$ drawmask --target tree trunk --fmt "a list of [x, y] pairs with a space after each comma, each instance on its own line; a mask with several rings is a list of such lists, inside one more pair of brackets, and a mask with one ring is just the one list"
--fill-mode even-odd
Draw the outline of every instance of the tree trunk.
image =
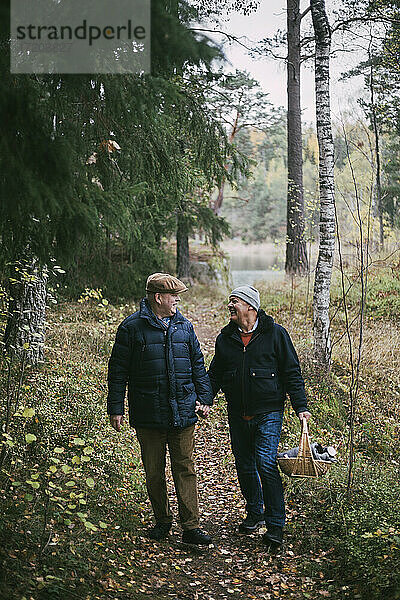
[[45, 321], [46, 301], [47, 269], [38, 265], [37, 261], [33, 259], [18, 269], [16, 278], [10, 281], [10, 291], [9, 314], [4, 336], [4, 344], [6, 353], [17, 358], [24, 359], [26, 363], [36, 365], [44, 360]]
[[213, 211], [215, 215], [219, 216], [221, 209], [223, 201], [224, 196], [225, 178], [226, 177], [223, 177], [219, 188], [217, 197], [214, 202], [213, 207]]
[[177, 259], [177, 264], [176, 269], [178, 278], [182, 279], [186, 281], [191, 281], [190, 272], [189, 245], [188, 226], [183, 211], [179, 211], [177, 217], [176, 251]]
[[287, 0], [287, 42], [288, 46], [287, 73], [287, 86], [288, 108], [287, 116], [288, 168], [287, 209], [287, 233], [285, 269], [287, 274], [305, 274], [308, 270], [308, 262], [306, 244], [304, 237], [304, 212], [303, 179], [302, 134], [300, 93], [300, 63], [301, 59], [300, 46], [300, 28], [301, 18], [299, 10], [299, 0]]
[[[217, 197], [213, 204], [212, 209], [215, 215], [219, 216], [221, 209], [222, 205], [224, 196], [224, 189], [226, 180], [226, 176], [223, 176], [220, 184]], [[229, 137], [229, 142], [231, 145], [238, 130], [239, 112], [237, 110], [234, 124], [233, 122], [232, 130]], [[228, 164], [225, 164], [225, 171], [228, 171]]]
[[384, 237], [383, 214], [382, 198], [381, 175], [381, 164], [380, 153], [379, 134], [379, 130], [377, 121], [375, 101], [372, 57], [370, 52], [369, 56], [370, 64], [370, 94], [371, 114], [371, 118], [374, 135], [376, 162], [376, 174], [375, 197], [375, 210], [379, 220], [379, 244], [380, 250], [384, 250]]
[[319, 367], [326, 371], [330, 369], [331, 351], [331, 342], [329, 312], [330, 296], [330, 286], [333, 264], [335, 241], [335, 201], [334, 178], [334, 149], [331, 124], [330, 99], [330, 84], [329, 67], [331, 36], [331, 32], [325, 9], [325, 0], [311, 0], [311, 8], [316, 44], [315, 70], [316, 110], [317, 133], [319, 150], [319, 178], [320, 200], [319, 241], [319, 251], [315, 275], [314, 292], [314, 357]]

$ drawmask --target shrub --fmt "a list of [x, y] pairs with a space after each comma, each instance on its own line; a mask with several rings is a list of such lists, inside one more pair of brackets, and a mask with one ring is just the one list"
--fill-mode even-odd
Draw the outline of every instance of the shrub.
[[332, 467], [330, 477], [315, 481], [311, 495], [306, 488], [296, 483], [287, 489], [288, 498], [294, 497], [297, 505], [302, 507], [303, 520], [297, 525], [296, 534], [302, 540], [303, 566], [309, 574], [323, 570], [325, 580], [334, 579], [343, 582], [344, 589], [348, 588], [348, 594], [343, 596], [352, 598], [357, 597], [367, 600], [394, 599], [400, 598], [400, 518], [398, 510], [398, 499], [400, 492], [398, 465], [389, 465], [384, 469], [374, 467], [370, 461], [365, 459], [358, 461], [350, 496], [346, 492], [346, 469], [344, 465]]

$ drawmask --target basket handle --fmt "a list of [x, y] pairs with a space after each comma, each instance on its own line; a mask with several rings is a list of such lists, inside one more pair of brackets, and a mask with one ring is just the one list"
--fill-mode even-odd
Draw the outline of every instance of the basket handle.
[[307, 419], [304, 417], [302, 417], [301, 422], [301, 432], [308, 436], [309, 434], [308, 430], [308, 426]]
[[308, 426], [306, 418], [301, 418], [301, 434], [300, 438], [299, 447], [298, 458], [305, 458], [313, 460], [309, 437]]
[[317, 471], [315, 462], [312, 454], [309, 437], [307, 420], [303, 417], [301, 420], [301, 433], [299, 445], [299, 450], [292, 476], [301, 476], [304, 474], [301, 472], [302, 464], [307, 463], [311, 468], [312, 473], [307, 476], [317, 477]]

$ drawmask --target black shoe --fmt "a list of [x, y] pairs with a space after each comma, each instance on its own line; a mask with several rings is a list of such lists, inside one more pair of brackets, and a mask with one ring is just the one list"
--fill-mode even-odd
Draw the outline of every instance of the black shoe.
[[171, 523], [156, 523], [156, 525], [151, 528], [147, 530], [147, 536], [152, 539], [155, 540], [160, 540], [165, 539], [168, 535], [172, 525]]
[[248, 513], [246, 517], [239, 526], [238, 529], [240, 533], [249, 534], [255, 531], [260, 527], [264, 525], [265, 523], [263, 515], [256, 516]]
[[212, 538], [206, 533], [202, 532], [200, 528], [194, 528], [196, 529], [186, 530], [183, 533], [182, 539], [183, 543], [198, 545], [208, 545], [212, 543]]
[[263, 542], [268, 545], [276, 549], [283, 545], [283, 528], [278, 526], [268, 526], [267, 532], [263, 536]]

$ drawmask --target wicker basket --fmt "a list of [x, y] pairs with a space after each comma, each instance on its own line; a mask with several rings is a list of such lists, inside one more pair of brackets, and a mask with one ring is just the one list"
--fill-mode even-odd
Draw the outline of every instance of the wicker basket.
[[309, 438], [307, 420], [302, 418], [301, 425], [301, 433], [298, 456], [291, 458], [278, 458], [278, 463], [282, 471], [287, 475], [293, 477], [304, 477], [315, 478], [324, 475], [333, 463], [329, 461], [315, 460], [312, 454]]

